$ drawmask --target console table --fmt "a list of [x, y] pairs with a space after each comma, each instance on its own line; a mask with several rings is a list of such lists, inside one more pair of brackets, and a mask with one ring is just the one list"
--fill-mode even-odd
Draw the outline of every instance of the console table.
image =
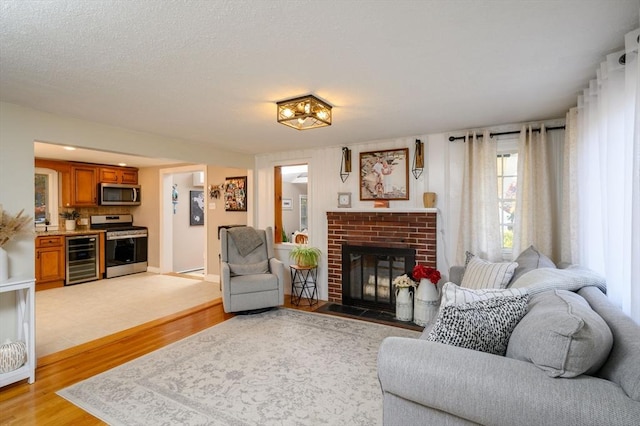
[[[35, 280], [32, 278], [16, 278], [0, 281], [0, 296], [5, 297], [12, 292], [15, 294], [16, 336], [16, 340], [23, 341], [26, 343], [27, 351], [27, 360], [25, 364], [18, 369], [5, 373], [0, 373], [0, 387], [25, 379], [31, 384], [35, 382], [35, 368], [36, 364], [35, 347]], [[5, 336], [1, 336], [3, 341]]]

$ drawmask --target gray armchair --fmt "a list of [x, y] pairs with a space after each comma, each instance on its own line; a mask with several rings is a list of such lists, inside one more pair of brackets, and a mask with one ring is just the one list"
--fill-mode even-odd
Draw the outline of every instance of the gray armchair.
[[279, 306], [284, 304], [284, 264], [274, 257], [273, 232], [271, 226], [263, 230], [247, 227], [235, 227], [227, 229], [221, 229], [220, 237], [221, 241], [221, 270], [220, 277], [222, 286], [223, 306], [225, 312], [238, 312], [255, 310]]

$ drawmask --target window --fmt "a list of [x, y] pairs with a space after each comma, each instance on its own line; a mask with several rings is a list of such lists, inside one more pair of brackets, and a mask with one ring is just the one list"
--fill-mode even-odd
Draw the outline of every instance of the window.
[[500, 152], [497, 157], [498, 200], [500, 227], [501, 232], [503, 253], [510, 254], [513, 246], [513, 233], [517, 195], [517, 170], [518, 156], [517, 152]]
[[34, 180], [35, 190], [35, 198], [34, 219], [36, 227], [42, 227], [47, 226], [54, 227], [58, 227], [58, 175], [57, 171], [50, 169], [36, 168]]

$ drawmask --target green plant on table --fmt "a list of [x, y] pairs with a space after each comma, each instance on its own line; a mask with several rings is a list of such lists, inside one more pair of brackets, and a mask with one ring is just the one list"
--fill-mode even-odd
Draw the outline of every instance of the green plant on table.
[[318, 248], [302, 244], [295, 246], [290, 252], [289, 257], [296, 262], [297, 265], [303, 267], [316, 267], [321, 256], [321, 252]]

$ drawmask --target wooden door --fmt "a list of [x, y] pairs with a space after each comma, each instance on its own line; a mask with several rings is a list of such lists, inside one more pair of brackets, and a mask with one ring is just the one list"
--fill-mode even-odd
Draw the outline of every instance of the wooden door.
[[282, 234], [283, 230], [282, 211], [282, 175], [280, 166], [276, 166], [274, 169], [274, 204], [275, 208], [274, 213], [275, 217], [274, 234], [274, 243], [283, 243]]

